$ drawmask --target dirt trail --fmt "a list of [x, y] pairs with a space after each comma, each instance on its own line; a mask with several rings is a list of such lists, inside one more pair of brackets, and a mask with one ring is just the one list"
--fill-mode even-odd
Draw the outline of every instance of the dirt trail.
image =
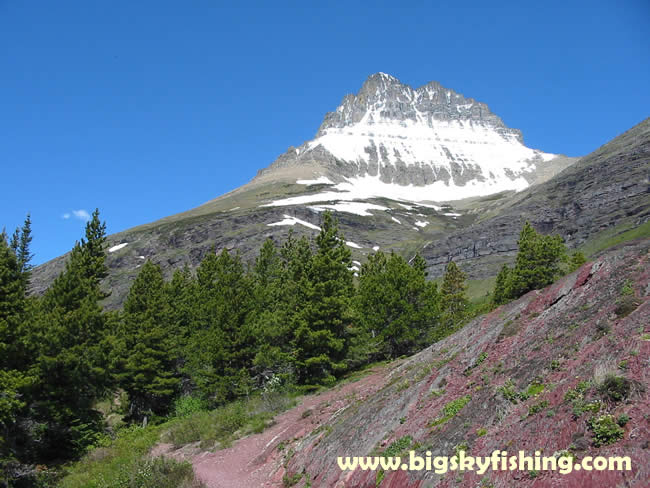
[[[279, 415], [274, 419], [276, 423], [261, 433], [248, 436], [238, 440], [231, 447], [213, 452], [190, 453], [185, 449], [173, 450], [172, 444], [160, 444], [153, 450], [152, 455], [163, 455], [177, 459], [191, 461], [198, 478], [209, 488], [230, 488], [283, 487], [284, 457], [289, 447], [279, 451], [278, 445], [283, 442], [288, 445], [290, 441], [296, 440], [313, 431], [356, 401], [362, 400], [384, 386], [388, 372], [388, 367], [376, 367], [371, 374], [358, 380], [319, 394], [302, 397], [299, 405]], [[311, 409], [310, 415], [304, 413]]]

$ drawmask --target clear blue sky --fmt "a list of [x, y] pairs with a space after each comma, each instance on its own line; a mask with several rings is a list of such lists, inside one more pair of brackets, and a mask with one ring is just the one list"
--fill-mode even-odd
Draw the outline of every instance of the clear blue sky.
[[586, 154], [650, 115], [650, 4], [645, 0], [513, 2], [328, 2], [312, 8], [309, 1], [244, 3], [209, 1], [56, 1], [0, 0], [0, 225], [11, 231], [30, 211], [33, 218], [35, 263], [43, 262], [69, 250], [83, 232], [83, 212], [99, 207], [111, 233], [192, 208], [246, 182], [288, 148], [312, 138], [326, 112], [335, 109], [346, 93], [356, 93], [368, 75], [382, 70], [415, 87], [433, 80], [488, 104], [509, 126], [522, 129], [527, 146], [574, 156]]

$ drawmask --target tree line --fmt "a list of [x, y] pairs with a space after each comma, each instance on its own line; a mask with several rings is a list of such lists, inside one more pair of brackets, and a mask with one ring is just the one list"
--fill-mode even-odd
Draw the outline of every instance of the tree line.
[[[4, 231], [0, 236], [0, 469], [6, 473], [5, 486], [28, 486], [27, 464], [55, 464], [80, 454], [97, 440], [105, 428], [96, 401], [123, 391], [127, 421], [138, 423], [156, 421], [169, 413], [177, 399], [191, 396], [209, 408], [280, 385], [294, 385], [304, 391], [331, 384], [347, 372], [373, 362], [411, 354], [448, 335], [466, 321], [469, 311], [465, 274], [450, 260], [440, 286], [426, 278], [426, 262], [418, 254], [409, 262], [397, 254], [372, 253], [355, 278], [350, 252], [332, 214], [324, 212], [318, 236], [312, 241], [290, 235], [280, 246], [270, 239], [263, 244], [253, 264], [244, 263], [239, 254], [226, 250], [208, 253], [194, 272], [187, 267], [175, 271], [167, 281], [160, 266], [147, 259], [128, 291], [121, 311], [103, 311], [101, 303], [107, 296], [101, 285], [106, 275], [106, 227], [96, 210], [87, 224], [84, 237], [74, 245], [62, 272], [41, 297], [29, 296], [31, 224], [29, 217], [10, 239]], [[520, 250], [514, 269], [500, 273], [493, 299], [495, 306], [543, 283], [559, 273], [563, 242], [538, 235], [527, 223], [520, 238]]]

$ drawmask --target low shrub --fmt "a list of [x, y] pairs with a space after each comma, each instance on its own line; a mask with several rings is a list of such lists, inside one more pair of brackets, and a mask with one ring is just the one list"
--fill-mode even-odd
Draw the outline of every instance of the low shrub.
[[603, 415], [592, 419], [588, 422], [589, 426], [593, 433], [593, 443], [596, 448], [604, 445], [608, 445], [614, 443], [622, 438], [624, 434], [624, 430], [620, 427], [612, 415]]
[[631, 383], [627, 378], [609, 373], [598, 387], [598, 391], [603, 397], [605, 399], [615, 402], [619, 402], [627, 398], [631, 389]]

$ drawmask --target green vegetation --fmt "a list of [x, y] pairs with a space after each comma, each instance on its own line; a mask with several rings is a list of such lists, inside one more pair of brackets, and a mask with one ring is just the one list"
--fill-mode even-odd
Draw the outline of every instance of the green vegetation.
[[424, 260], [417, 254], [410, 265], [401, 257], [394, 253], [387, 257], [382, 251], [370, 256], [367, 263], [362, 266], [356, 302], [357, 315], [362, 328], [363, 344], [371, 358], [393, 358], [412, 353], [431, 343], [439, 321], [439, 299], [436, 283], [426, 281]]
[[635, 310], [641, 305], [642, 301], [641, 299], [636, 297], [634, 288], [631, 282], [628, 279], [624, 284], [620, 292], [620, 294], [616, 302], [615, 314], [620, 318], [624, 318]]
[[[395, 254], [370, 256], [355, 284], [350, 252], [332, 214], [324, 212], [320, 232], [313, 242], [290, 235], [281, 248], [267, 239], [251, 267], [227, 250], [207, 253], [194, 274], [185, 267], [166, 280], [158, 263], [144, 261], [120, 311], [104, 312], [101, 305], [108, 295], [99, 287], [106, 275], [106, 227], [96, 209], [86, 227], [84, 236], [71, 252], [65, 268], [42, 297], [29, 297], [31, 223], [29, 216], [9, 240], [4, 232], [0, 238], [0, 413], [0, 466], [10, 487], [20, 475], [22, 483], [47, 485], [56, 475], [56, 470], [32, 469], [37, 463], [56, 467], [86, 455], [90, 450], [118, 460], [119, 469], [103, 465], [113, 461], [97, 462], [82, 473], [73, 472], [65, 480], [97, 471], [96, 478], [86, 478], [87, 486], [115, 486], [99, 481], [105, 469], [118, 486], [164, 484], [158, 479], [164, 474], [175, 483], [186, 483], [186, 467], [167, 462], [145, 460], [139, 450], [124, 452], [122, 441], [133, 425], [150, 426], [141, 432], [144, 440], [164, 425], [165, 438], [176, 446], [195, 441], [207, 445], [226, 446], [237, 436], [260, 431], [271, 423], [274, 415], [292, 405], [292, 395], [327, 387], [376, 361], [411, 354], [454, 331], [468, 318], [465, 275], [451, 262], [440, 293], [434, 283], [426, 280], [425, 262], [418, 254], [410, 263]], [[415, 375], [421, 379], [432, 371], [427, 364]], [[106, 436], [117, 436], [112, 444]], [[399, 388], [409, 388], [407, 380]]]
[[430, 423], [430, 427], [435, 427], [442, 424], [446, 422], [455, 416], [464, 407], [469, 403], [471, 399], [471, 395], [467, 395], [456, 399], [446, 404], [443, 408], [440, 416], [435, 419]]
[[401, 456], [405, 452], [409, 450], [413, 442], [413, 439], [409, 434], [398, 439], [393, 442], [385, 449], [381, 455], [385, 457], [394, 457]]
[[566, 248], [561, 237], [557, 235], [549, 236], [538, 234], [530, 223], [526, 222], [522, 230], [517, 244], [519, 249], [515, 263], [514, 268], [510, 269], [507, 265], [503, 266], [496, 279], [495, 288], [492, 298], [493, 306], [497, 306], [519, 297], [532, 290], [544, 288], [555, 281], [565, 271], [561, 265], [568, 261], [568, 270], [572, 271], [584, 263], [584, 256], [580, 253], [575, 253], [571, 258], [567, 257]]
[[520, 401], [525, 401], [530, 398], [538, 395], [544, 391], [546, 387], [544, 384], [536, 381], [532, 382], [525, 390], [518, 392], [512, 380], [508, 379], [503, 385], [496, 390], [507, 400], [516, 405]]
[[572, 412], [575, 419], [579, 418], [586, 413], [590, 413], [594, 414], [599, 412], [603, 406], [599, 400], [595, 399], [587, 400], [588, 394], [593, 385], [591, 381], [582, 381], [574, 388], [568, 390], [564, 397], [564, 401], [569, 403], [572, 408]]
[[619, 402], [627, 398], [630, 392], [631, 386], [631, 382], [625, 377], [609, 374], [604, 379], [598, 386], [598, 390], [604, 399], [614, 402]]
[[[164, 426], [160, 426], [144, 428], [133, 426], [121, 431], [115, 440], [106, 445], [102, 445], [71, 467], [58, 486], [62, 488], [82, 488], [135, 487], [141, 485], [132, 485], [128, 484], [147, 462], [146, 455], [159, 439]], [[176, 468], [171, 465], [164, 466], [158, 465], [154, 468], [150, 467], [151, 474], [172, 470], [182, 474], [184, 467]], [[171, 488], [180, 485], [165, 485]], [[156, 486], [151, 483], [143, 486]]]
[[642, 238], [650, 237], [650, 220], [632, 229], [626, 229], [630, 224], [619, 225], [613, 229], [606, 230], [584, 244], [581, 249], [585, 256], [592, 256], [606, 249], [621, 243]]
[[216, 443], [221, 447], [229, 446], [236, 437], [240, 437], [249, 433], [259, 433], [270, 423], [275, 415], [295, 405], [295, 401], [290, 394], [280, 392], [255, 396], [246, 401], [235, 401], [211, 411], [199, 411], [172, 425], [165, 434], [165, 440], [177, 446], [181, 446], [192, 442], [201, 441], [201, 445], [210, 447]]
[[601, 416], [591, 419], [588, 424], [593, 433], [593, 443], [595, 447], [598, 447], [611, 444], [623, 438], [624, 433], [624, 429], [620, 427], [612, 415], [601, 415]]
[[542, 411], [548, 407], [549, 406], [549, 402], [547, 400], [543, 400], [539, 402], [528, 407], [528, 415], [533, 415]]
[[624, 427], [629, 422], [630, 418], [627, 414], [623, 413], [617, 418], [617, 423], [620, 427]]
[[469, 376], [473, 370], [482, 364], [488, 356], [488, 353], [484, 351], [480, 354], [479, 355], [473, 365], [470, 366], [466, 368], [463, 372], [464, 376]]
[[[209, 252], [194, 273], [185, 268], [166, 280], [158, 263], [144, 261], [121, 311], [105, 312], [101, 305], [108, 295], [99, 286], [108, 273], [105, 264], [106, 227], [95, 210], [82, 238], [74, 247], [63, 270], [42, 297], [29, 296], [31, 225], [30, 218], [10, 237], [0, 234], [0, 471], [6, 486], [38, 486], [52, 486], [70, 461], [82, 459], [66, 471], [61, 487], [198, 487], [187, 465], [145, 456], [161, 437], [177, 446], [196, 441], [211, 447], [226, 447], [237, 437], [264, 430], [277, 414], [293, 405], [295, 396], [363, 375], [369, 364], [413, 353], [454, 332], [474, 315], [550, 282], [584, 262], [584, 256], [576, 251], [569, 259], [560, 237], [540, 235], [527, 223], [522, 230], [515, 267], [502, 267], [491, 298], [481, 289], [478, 302], [470, 303], [465, 274], [451, 261], [440, 286], [426, 280], [425, 261], [418, 255], [409, 262], [395, 254], [377, 253], [368, 257], [356, 281], [351, 266], [351, 254], [332, 214], [324, 212], [320, 234], [312, 241], [291, 235], [279, 248], [272, 240], [265, 241], [253, 265], [227, 250]], [[628, 419], [622, 415], [613, 424], [607, 415], [596, 416], [606, 404], [628, 398], [632, 385], [626, 378], [610, 374], [599, 386], [583, 382], [565, 396], [577, 418], [586, 412], [598, 446], [615, 441]], [[536, 381], [520, 392], [509, 379], [499, 390], [513, 404], [541, 394], [546, 386]], [[457, 353], [423, 366], [395, 387], [405, 390], [454, 358]], [[472, 398], [468, 395], [447, 403], [430, 425], [433, 429], [457, 415]], [[635, 310], [637, 301], [633, 284], [626, 282], [620, 292], [616, 312], [621, 317]], [[385, 452], [401, 452], [413, 443], [409, 436], [394, 442]], [[549, 406], [545, 399], [529, 406], [531, 416]], [[488, 358], [484, 351], [465, 372], [467, 376]], [[604, 401], [586, 397], [597, 390]], [[443, 395], [445, 390], [433, 390], [430, 397]], [[33, 469], [38, 463], [55, 469]], [[102, 415], [111, 412], [110, 423]], [[550, 368], [560, 367], [556, 359]]]
[[442, 327], [445, 329], [453, 329], [454, 325], [463, 321], [467, 317], [469, 301], [466, 294], [467, 285], [465, 284], [466, 276], [454, 262], [450, 261], [446, 269], [441, 288], [441, 304], [442, 302], [441, 317]]

